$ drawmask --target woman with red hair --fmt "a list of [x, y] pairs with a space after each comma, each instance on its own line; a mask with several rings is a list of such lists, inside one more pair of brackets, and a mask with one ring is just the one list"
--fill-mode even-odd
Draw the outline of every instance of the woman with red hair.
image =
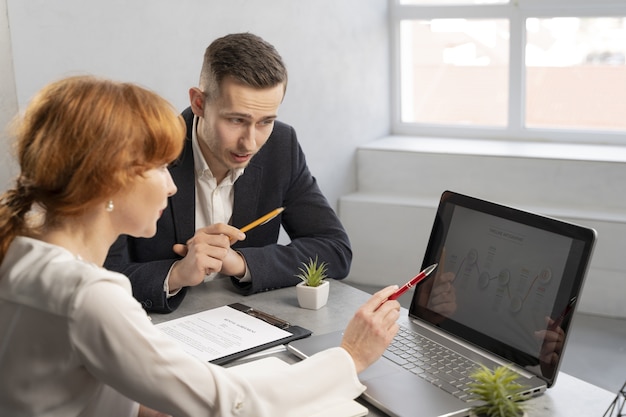
[[[15, 186], [0, 198], [0, 416], [142, 416], [170, 414], [177, 416], [303, 416], [303, 410], [323, 410], [336, 402], [357, 397], [364, 389], [356, 375], [378, 358], [396, 333], [399, 304], [395, 301], [384, 302], [395, 288], [382, 289], [358, 310], [346, 329], [342, 344], [289, 367], [283, 372], [246, 379], [233, 370], [206, 363], [188, 355], [153, 325], [139, 303], [132, 296], [130, 284], [126, 276], [101, 268], [109, 248], [120, 234], [149, 238], [156, 233], [156, 223], [176, 188], [166, 166], [180, 154], [186, 132], [181, 120], [170, 104], [153, 92], [134, 85], [87, 77], [72, 77], [48, 85], [33, 99], [16, 128], [17, 154], [21, 170]], [[223, 225], [223, 246], [227, 249], [231, 237], [246, 237], [233, 226]], [[301, 389], [300, 381], [307, 379], [307, 389]]]

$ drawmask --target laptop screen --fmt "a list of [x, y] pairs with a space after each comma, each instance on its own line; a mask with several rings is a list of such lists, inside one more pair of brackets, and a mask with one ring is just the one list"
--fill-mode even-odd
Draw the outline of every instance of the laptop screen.
[[440, 263], [434, 275], [416, 288], [410, 310], [411, 317], [421, 319], [526, 369], [552, 384], [557, 374], [570, 323], [571, 313], [581, 290], [595, 239], [595, 230], [584, 227], [447, 191], [442, 195], [422, 266]]

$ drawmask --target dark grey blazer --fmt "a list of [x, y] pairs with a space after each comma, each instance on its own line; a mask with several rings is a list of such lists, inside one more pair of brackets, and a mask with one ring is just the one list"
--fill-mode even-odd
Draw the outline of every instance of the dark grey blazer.
[[[246, 233], [247, 239], [232, 246], [241, 252], [245, 258], [252, 277], [252, 283], [242, 284], [232, 277], [233, 286], [244, 295], [297, 284], [300, 280], [296, 276], [303, 262], [316, 256], [327, 263], [330, 278], [341, 279], [348, 275], [352, 257], [348, 236], [338, 218], [319, 188], [308, 168], [294, 129], [290, 126], [277, 121], [267, 142], [252, 160], [234, 186], [234, 205], [231, 225], [241, 227], [278, 207], [285, 207], [283, 213], [277, 218]], [[172, 251], [173, 244], [186, 242], [195, 232], [195, 192], [194, 165], [191, 138], [193, 115], [189, 107], [183, 113], [188, 133], [183, 152], [176, 162], [169, 169], [179, 191], [169, 199], [168, 207], [158, 222], [156, 235], [148, 240], [121, 235], [111, 248], [105, 262], [105, 267], [126, 274], [130, 279], [134, 295], [148, 311], [170, 312], [177, 308], [185, 295], [186, 289], [182, 289], [176, 296], [167, 299], [163, 290], [164, 280], [172, 264], [181, 258]], [[277, 245], [281, 223], [292, 241], [287, 245]]]

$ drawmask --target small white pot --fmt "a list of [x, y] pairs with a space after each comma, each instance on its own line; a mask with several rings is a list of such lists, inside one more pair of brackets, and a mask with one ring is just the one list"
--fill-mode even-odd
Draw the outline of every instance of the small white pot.
[[296, 291], [297, 297], [300, 307], [308, 309], [317, 310], [327, 304], [329, 293], [329, 281], [325, 280], [319, 287], [311, 287], [302, 282], [296, 285]]

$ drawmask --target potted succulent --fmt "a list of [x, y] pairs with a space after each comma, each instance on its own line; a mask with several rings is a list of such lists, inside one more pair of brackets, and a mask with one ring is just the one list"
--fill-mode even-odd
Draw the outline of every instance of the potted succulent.
[[482, 402], [472, 408], [473, 416], [480, 417], [522, 417], [527, 415], [521, 402], [524, 398], [519, 393], [524, 386], [517, 382], [519, 375], [506, 366], [501, 366], [497, 367], [492, 370], [482, 364], [481, 367], [474, 371], [470, 376], [474, 382], [470, 383], [470, 392], [474, 397]]
[[327, 303], [329, 292], [329, 282], [327, 279], [327, 264], [324, 262], [319, 262], [317, 255], [314, 260], [310, 258], [308, 262], [302, 262], [303, 267], [298, 269], [301, 271], [296, 276], [302, 280], [296, 287], [297, 298], [299, 303], [302, 308], [317, 310]]

